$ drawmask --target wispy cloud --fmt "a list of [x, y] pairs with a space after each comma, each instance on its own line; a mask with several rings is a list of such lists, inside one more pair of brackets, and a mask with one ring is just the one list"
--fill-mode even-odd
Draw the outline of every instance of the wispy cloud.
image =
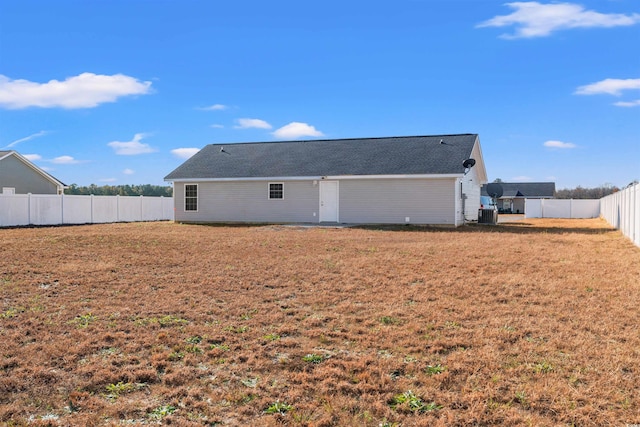
[[616, 79], [608, 78], [601, 81], [594, 83], [578, 87], [575, 92], [575, 94], [582, 95], [607, 94], [618, 96], [620, 96], [624, 90], [636, 90], [640, 89], [640, 79]]
[[[591, 95], [606, 94], [616, 96], [622, 96], [623, 91], [636, 90], [640, 90], [640, 79], [618, 79], [608, 78], [597, 82], [578, 87], [574, 93], [578, 95]], [[628, 101], [620, 101], [612, 104], [619, 107], [635, 107], [640, 106], [640, 99], [636, 100]]]
[[98, 181], [108, 183], [112, 182], [116, 182], [118, 180], [115, 178], [103, 178]]
[[54, 159], [51, 160], [51, 163], [58, 164], [66, 164], [64, 165], [72, 164], [76, 164], [80, 163], [80, 161], [71, 156], [65, 155], [54, 158]]
[[122, 171], [122, 173], [125, 175], [132, 175], [136, 172], [134, 170], [127, 168]]
[[209, 126], [212, 128], [220, 129], [224, 128], [224, 125], [220, 124], [213, 124]]
[[99, 75], [91, 73], [83, 73], [77, 76], [69, 77], [63, 81], [54, 80], [44, 83], [39, 83], [21, 79], [13, 80], [6, 76], [0, 74], [0, 106], [9, 109], [21, 109], [30, 107], [75, 109], [82, 108], [93, 108], [103, 103], [114, 102], [119, 98], [124, 96], [148, 94], [151, 90], [151, 81], [140, 81], [135, 78], [121, 74], [109, 75]]
[[559, 149], [570, 149], [577, 148], [577, 145], [573, 143], [554, 140], [549, 140], [543, 143], [543, 145], [548, 148]]
[[234, 127], [237, 129], [246, 129], [251, 128], [266, 129], [270, 129], [273, 127], [269, 123], [265, 121], [260, 119], [246, 118], [241, 118], [236, 120], [237, 125]]
[[521, 175], [523, 176], [517, 176], [512, 178], [511, 180], [517, 182], [523, 182], [532, 181], [533, 179], [532, 177]]
[[325, 135], [313, 126], [306, 123], [296, 122], [292, 122], [276, 130], [271, 134], [276, 137], [282, 139], [296, 139], [302, 137], [320, 137]]
[[622, 101], [614, 103], [613, 105], [620, 107], [636, 107], [640, 106], [640, 99], [633, 101]]
[[581, 5], [573, 3], [560, 3], [544, 4], [537, 2], [512, 2], [505, 5], [516, 11], [508, 15], [500, 15], [478, 24], [477, 28], [488, 27], [502, 27], [515, 26], [515, 34], [501, 34], [502, 38], [509, 39], [543, 37], [548, 36], [557, 31], [562, 30], [580, 28], [605, 28], [634, 25], [640, 22], [640, 14], [636, 13], [627, 15], [623, 14], [610, 14], [587, 10]]
[[171, 150], [171, 153], [178, 158], [187, 159], [191, 157], [199, 151], [201, 150], [197, 148], [177, 148], [179, 149], [175, 149]]
[[143, 133], [138, 133], [134, 135], [134, 136], [132, 141], [123, 142], [119, 141], [113, 141], [108, 143], [107, 145], [115, 150], [115, 154], [120, 155], [137, 155], [150, 153], [158, 151], [147, 144], [139, 142], [148, 135]]
[[23, 157], [32, 162], [37, 161], [42, 159], [42, 156], [37, 154], [24, 154]]
[[200, 110], [209, 111], [220, 111], [225, 110], [229, 108], [227, 105], [221, 104], [214, 104], [212, 105], [207, 107], [203, 107], [199, 108]]
[[6, 148], [11, 148], [21, 143], [26, 142], [35, 138], [37, 138], [45, 135], [49, 133], [48, 131], [43, 130], [23, 138], [21, 138], [12, 142], [5, 147]]

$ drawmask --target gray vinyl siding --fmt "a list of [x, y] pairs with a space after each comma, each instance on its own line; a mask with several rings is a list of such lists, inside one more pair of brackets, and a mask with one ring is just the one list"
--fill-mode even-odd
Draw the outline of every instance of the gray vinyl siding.
[[[410, 223], [416, 224], [455, 225], [455, 179], [390, 179], [340, 180], [339, 189], [339, 221], [343, 223], [398, 224]], [[410, 221], [405, 221], [408, 216]]]
[[29, 193], [36, 194], [57, 194], [58, 187], [53, 183], [42, 175], [29, 167], [14, 156], [9, 156], [0, 161], [0, 194], [3, 187], [15, 188], [15, 194], [25, 194]]
[[233, 181], [211, 182], [189, 182], [188, 184], [198, 184], [198, 210], [194, 212], [184, 210], [184, 182], [174, 182], [175, 220], [179, 222], [200, 222], [204, 223], [221, 222], [278, 223], [309, 223], [318, 221], [319, 195], [319, 185], [312, 180], [296, 181], [284, 181], [284, 199], [269, 200], [269, 182], [283, 182], [282, 181]]

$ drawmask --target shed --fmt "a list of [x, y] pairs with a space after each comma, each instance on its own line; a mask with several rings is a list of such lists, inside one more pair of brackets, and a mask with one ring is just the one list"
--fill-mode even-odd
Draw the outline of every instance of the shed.
[[0, 194], [63, 194], [66, 185], [34, 164], [16, 151], [0, 151]]
[[[503, 189], [503, 195], [497, 200], [497, 207], [501, 213], [507, 213], [524, 214], [525, 198], [532, 199], [550, 199], [555, 197], [555, 182], [529, 182], [515, 183], [499, 182]], [[482, 188], [481, 196], [488, 196], [486, 184]]]
[[[481, 186], [488, 181], [478, 135], [473, 133], [452, 135], [418, 136], [245, 143], [209, 144], [166, 176], [165, 180], [174, 184], [175, 221], [195, 223], [234, 222], [257, 223], [314, 223], [460, 225], [467, 221], [477, 221]], [[475, 166], [467, 167], [471, 162], [463, 163], [468, 159], [475, 159]]]

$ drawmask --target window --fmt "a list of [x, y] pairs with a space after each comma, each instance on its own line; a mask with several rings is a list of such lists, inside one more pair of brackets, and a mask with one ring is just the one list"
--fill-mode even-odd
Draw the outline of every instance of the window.
[[185, 202], [185, 211], [198, 211], [198, 184], [185, 184], [185, 194], [184, 198]]
[[283, 193], [283, 183], [269, 183], [269, 199], [283, 199], [284, 194]]

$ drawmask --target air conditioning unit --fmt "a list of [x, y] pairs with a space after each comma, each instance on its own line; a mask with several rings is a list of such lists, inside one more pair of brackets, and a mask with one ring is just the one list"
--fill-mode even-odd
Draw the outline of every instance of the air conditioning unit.
[[481, 224], [493, 224], [493, 225], [497, 224], [498, 217], [498, 213], [496, 209], [479, 209], [478, 216], [478, 223]]

